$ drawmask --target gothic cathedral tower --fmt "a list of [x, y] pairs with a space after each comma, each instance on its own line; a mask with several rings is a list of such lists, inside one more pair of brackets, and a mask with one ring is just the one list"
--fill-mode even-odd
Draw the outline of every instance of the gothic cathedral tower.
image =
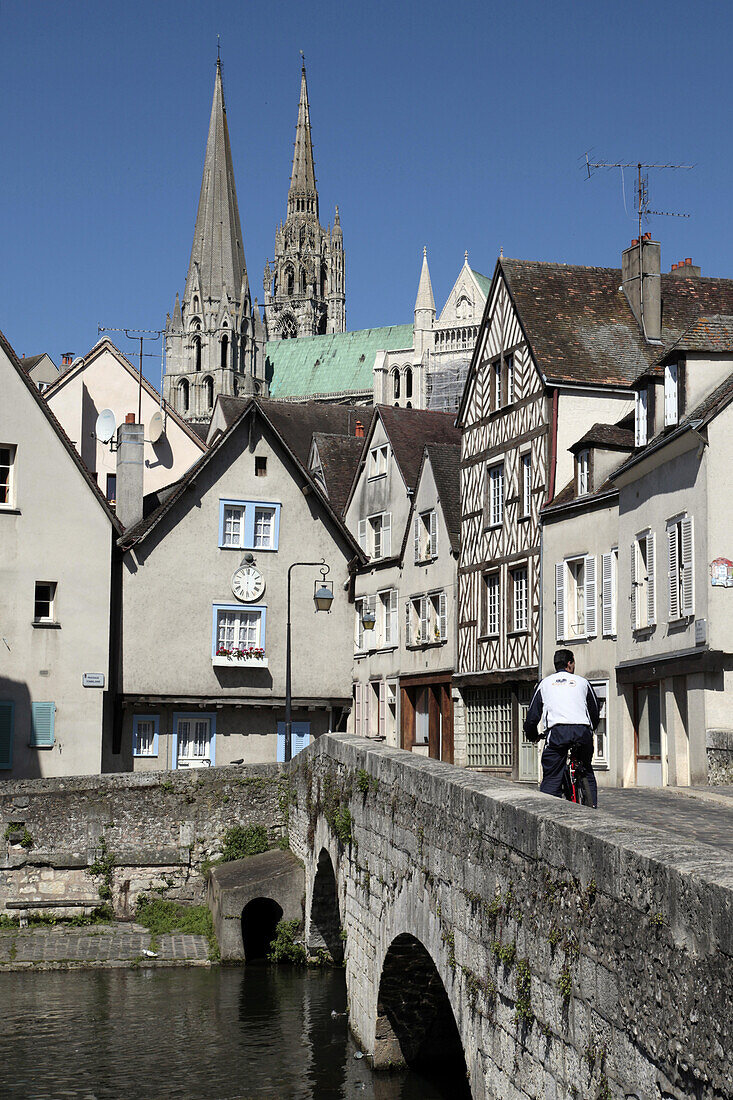
[[303, 63], [293, 166], [288, 196], [286, 221], [276, 230], [275, 259], [266, 263], [264, 275], [264, 314], [268, 341], [345, 331], [345, 277], [343, 243], [338, 207], [335, 211], [334, 225], [325, 229], [319, 224], [319, 204], [314, 166], [305, 65]]
[[194, 237], [182, 303], [177, 295], [172, 319], [168, 314], [165, 337], [166, 347], [165, 399], [188, 421], [209, 421], [217, 394], [232, 395], [266, 392], [264, 373], [264, 328], [256, 303], [252, 305], [246, 268], [223, 91], [220, 61], [217, 60], [214, 92]]

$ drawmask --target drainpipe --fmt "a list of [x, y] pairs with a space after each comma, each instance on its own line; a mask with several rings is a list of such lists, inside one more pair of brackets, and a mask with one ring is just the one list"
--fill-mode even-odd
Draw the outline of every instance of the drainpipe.
[[545, 505], [554, 497], [556, 474], [557, 444], [557, 430], [559, 393], [557, 387], [553, 389], [552, 400], [552, 411], [550, 441], [550, 452], [548, 461], [549, 471], [549, 480], [548, 493]]

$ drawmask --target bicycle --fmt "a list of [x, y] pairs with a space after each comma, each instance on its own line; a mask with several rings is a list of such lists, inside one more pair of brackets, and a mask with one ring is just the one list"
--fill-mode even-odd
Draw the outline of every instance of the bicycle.
[[568, 759], [563, 773], [562, 782], [563, 797], [569, 801], [594, 807], [594, 803], [591, 788], [582, 762], [577, 755], [577, 751], [580, 747], [577, 743], [573, 743], [570, 747], [568, 754]]

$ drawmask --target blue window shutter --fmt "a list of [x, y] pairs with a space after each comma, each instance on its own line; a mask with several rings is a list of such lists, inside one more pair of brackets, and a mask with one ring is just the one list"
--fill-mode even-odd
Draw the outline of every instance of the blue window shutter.
[[310, 722], [301, 722], [299, 723], [293, 723], [292, 730], [292, 738], [293, 742], [292, 749], [292, 756], [294, 757], [304, 748], [310, 743]]
[[31, 747], [53, 747], [54, 741], [55, 704], [51, 702], [32, 702]]
[[277, 762], [285, 762], [285, 722], [277, 722]]
[[2, 701], [0, 705], [0, 769], [8, 769], [12, 767], [14, 720], [14, 703], [10, 701]]

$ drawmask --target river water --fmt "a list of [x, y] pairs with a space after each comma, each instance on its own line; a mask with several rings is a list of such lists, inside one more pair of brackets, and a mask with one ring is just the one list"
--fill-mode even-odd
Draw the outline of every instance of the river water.
[[155, 1100], [161, 1098], [228, 1100], [265, 1097], [286, 1100], [438, 1100], [456, 1095], [449, 1082], [441, 1086], [408, 1071], [374, 1075], [365, 1059], [356, 1058], [357, 1049], [347, 1030], [345, 978], [342, 970], [301, 970], [254, 965], [240, 968], [195, 968], [56, 971], [0, 974], [0, 1097], [15, 1100]]

